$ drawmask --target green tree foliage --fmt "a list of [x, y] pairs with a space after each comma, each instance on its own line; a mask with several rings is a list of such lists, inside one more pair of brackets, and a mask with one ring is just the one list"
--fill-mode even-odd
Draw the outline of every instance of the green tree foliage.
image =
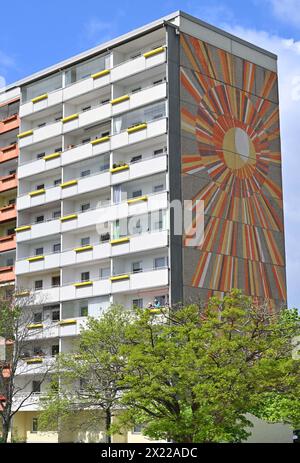
[[[80, 409], [108, 411], [109, 417], [117, 409], [122, 410], [117, 423], [111, 424], [111, 420], [107, 419], [107, 435], [135, 424], [142, 424], [144, 434], [151, 438], [187, 443], [204, 442], [240, 442], [247, 438], [251, 424], [247, 418], [249, 413], [268, 419], [287, 422], [295, 424], [298, 420], [300, 383], [300, 361], [294, 353], [298, 349], [295, 340], [299, 336], [300, 320], [296, 311], [286, 309], [273, 314], [266, 304], [255, 305], [238, 290], [234, 290], [222, 299], [211, 298], [207, 305], [195, 304], [163, 310], [162, 314], [154, 314], [146, 310], [137, 310], [134, 316], [121, 307], [113, 307], [98, 320], [90, 319], [87, 328], [83, 333], [77, 355], [60, 356], [58, 369], [59, 393], [55, 392], [47, 403], [43, 415], [46, 424], [52, 416], [61, 418]], [[72, 384], [84, 377], [85, 389], [71, 393]]]

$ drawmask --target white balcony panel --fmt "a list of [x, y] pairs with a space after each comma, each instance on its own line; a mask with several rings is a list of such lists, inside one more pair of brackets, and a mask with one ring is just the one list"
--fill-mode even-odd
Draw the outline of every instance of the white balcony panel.
[[149, 288], [153, 288], [168, 285], [168, 268], [156, 270], [132, 274], [130, 274], [130, 278], [128, 280], [112, 282], [112, 293], [115, 293], [127, 291], [143, 290]]
[[166, 82], [158, 85], [147, 88], [136, 93], [131, 94], [129, 99], [123, 102], [116, 105], [112, 106], [112, 115], [116, 115], [122, 112], [134, 109], [156, 101], [166, 97]]
[[80, 128], [92, 124], [101, 120], [107, 119], [111, 117], [111, 105], [108, 103], [94, 108], [88, 111], [83, 112], [79, 116], [79, 126]]
[[92, 155], [92, 145], [88, 143], [86, 144], [77, 146], [73, 148], [67, 150], [62, 153], [61, 158], [61, 162], [63, 166], [66, 165], [79, 161], [80, 161]]
[[75, 299], [79, 299], [84, 298], [110, 294], [110, 280], [98, 280], [93, 282], [93, 285], [89, 286], [76, 288], [73, 284], [65, 286], [61, 288], [61, 300], [64, 301]]
[[77, 336], [79, 335], [82, 328], [85, 328], [87, 320], [86, 316], [81, 318], [77, 318], [75, 323], [68, 325], [61, 325], [59, 329], [59, 333], [61, 337], [70, 336]]
[[40, 409], [40, 398], [41, 394], [37, 393], [34, 393], [30, 395], [30, 391], [26, 392], [28, 393], [21, 393], [15, 394], [13, 401], [12, 408], [14, 410], [19, 409], [19, 408], [21, 404], [21, 411], [36, 411]]
[[74, 83], [63, 89], [63, 98], [65, 101], [70, 99], [75, 98], [80, 95], [88, 92], [92, 90], [93, 90], [93, 82], [91, 78], [87, 78]]
[[17, 198], [17, 206], [18, 210], [22, 210], [23, 209], [41, 205], [51, 202], [60, 200], [61, 198], [61, 189], [58, 185], [58, 187], [52, 187], [45, 191], [45, 193], [40, 195], [31, 197], [29, 194], [22, 196]]
[[61, 255], [61, 266], [65, 266], [92, 261], [104, 259], [109, 258], [111, 253], [110, 250], [110, 243], [101, 243], [103, 244], [94, 245], [93, 250], [87, 251], [77, 253], [73, 250], [63, 252]]
[[111, 148], [112, 150], [132, 143], [136, 143], [140, 141], [146, 140], [148, 138], [155, 137], [160, 135], [166, 133], [167, 129], [167, 120], [164, 118], [156, 121], [149, 122], [146, 129], [143, 129], [139, 131], [129, 134], [125, 131], [115, 135], [111, 139]]
[[50, 372], [54, 365], [55, 361], [55, 357], [43, 357], [41, 363], [32, 364], [28, 364], [25, 360], [19, 362], [16, 371], [16, 375], [27, 375], [42, 374], [48, 371]]
[[115, 67], [111, 69], [111, 81], [113, 82], [117, 80], [122, 79], [129, 76], [145, 70], [158, 65], [165, 62], [166, 58], [166, 52], [164, 52], [149, 58], [146, 58], [143, 56], [138, 57], [129, 61], [124, 62]]
[[62, 124], [62, 132], [65, 133], [69, 132], [70, 131], [75, 130], [79, 128], [79, 116], [78, 118], [70, 120]]
[[91, 176], [79, 179], [77, 184], [69, 187], [62, 190], [62, 199], [67, 198], [74, 195], [85, 193], [101, 188], [106, 187], [110, 185], [110, 172], [106, 172]]
[[167, 156], [160, 156], [156, 158], [150, 158], [146, 160], [131, 164], [130, 165], [128, 170], [117, 172], [111, 175], [111, 182], [114, 186], [114, 184], [119, 184], [131, 180], [146, 176], [152, 175], [156, 173], [162, 172], [167, 170]]
[[30, 101], [21, 105], [20, 108], [20, 117], [24, 117], [31, 114], [48, 108], [58, 104], [62, 103], [62, 91], [61, 89], [48, 93], [48, 98], [42, 100], [38, 102], [34, 103]]
[[52, 220], [52, 221], [40, 223], [38, 224], [34, 224], [31, 226], [31, 230], [26, 231], [17, 233], [17, 242], [27, 241], [28, 240], [42, 237], [46, 237], [50, 235], [59, 233], [60, 231], [60, 221], [58, 220]]
[[40, 128], [34, 129], [33, 138], [33, 143], [36, 143], [44, 140], [47, 139], [61, 135], [62, 131], [62, 123], [60, 122], [55, 122], [57, 123], [50, 124]]
[[58, 302], [60, 299], [60, 287], [55, 287], [51, 288], [48, 288], [34, 292], [34, 303], [37, 304], [42, 304], [54, 302]]
[[43, 260], [41, 260], [30, 262], [26, 259], [18, 261], [16, 261], [15, 270], [18, 275], [22, 274], [27, 273], [46, 270], [55, 268], [59, 268], [60, 264], [60, 253], [45, 255]]
[[60, 165], [61, 161], [59, 157], [46, 161], [42, 159], [36, 160], [19, 166], [18, 169], [18, 178], [22, 178], [31, 176], [41, 172], [42, 171], [46, 171], [60, 167]]
[[47, 320], [42, 322], [43, 324], [43, 328], [41, 329], [34, 329], [28, 330], [28, 340], [38, 340], [48, 338], [56, 338], [60, 336], [60, 325], [56, 322], [52, 322]]

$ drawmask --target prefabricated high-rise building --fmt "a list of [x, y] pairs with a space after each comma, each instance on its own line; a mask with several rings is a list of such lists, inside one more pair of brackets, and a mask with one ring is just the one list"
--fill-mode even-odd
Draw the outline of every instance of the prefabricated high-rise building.
[[[13, 420], [18, 435], [30, 442], [46, 440], [77, 440], [75, 435], [43, 434], [38, 432], [39, 398], [49, 385], [47, 380], [38, 386], [39, 378], [58, 352], [70, 352], [88, 315], [97, 317], [112, 304], [148, 308], [224, 295], [233, 288], [240, 288], [248, 295], [260, 300], [268, 299], [271, 309], [286, 303], [285, 259], [277, 70], [277, 59], [275, 55], [182, 12], [176, 12], [8, 86], [0, 95], [0, 101], [7, 101], [9, 93], [21, 95], [19, 115], [20, 125], [18, 136], [19, 155], [17, 172], [18, 182], [15, 273], [18, 297], [31, 293], [35, 296], [30, 342], [19, 375], [19, 383], [36, 391]], [[10, 137], [2, 134], [0, 124], [1, 160], [7, 157], [8, 149], [17, 156], [17, 148]], [[15, 182], [15, 174], [4, 168], [0, 184]], [[192, 213], [188, 226], [179, 216], [178, 204]], [[119, 438], [129, 442], [138, 440], [134, 432]], [[3, 235], [14, 235], [4, 230]]]

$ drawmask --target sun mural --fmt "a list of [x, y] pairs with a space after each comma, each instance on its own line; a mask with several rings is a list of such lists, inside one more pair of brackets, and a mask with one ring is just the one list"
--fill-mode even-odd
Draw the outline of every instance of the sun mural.
[[[186, 182], [194, 185], [191, 199], [195, 205], [197, 200], [205, 200], [205, 231], [204, 240], [192, 250], [198, 253], [197, 264], [188, 285], [224, 293], [234, 287], [240, 287], [250, 295], [284, 301], [286, 297], [282, 208], [281, 163], [279, 131], [279, 112], [277, 98], [277, 74], [264, 69], [187, 35], [181, 35], [181, 99], [182, 147], [182, 175], [183, 191]], [[185, 249], [189, 246], [189, 232], [184, 239]]]

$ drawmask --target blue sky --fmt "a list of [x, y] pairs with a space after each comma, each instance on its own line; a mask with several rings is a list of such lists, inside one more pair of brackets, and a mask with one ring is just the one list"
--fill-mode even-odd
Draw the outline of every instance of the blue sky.
[[299, 201], [300, 159], [298, 138], [300, 114], [300, 0], [196, 0], [174, 0], [143, 2], [135, 0], [116, 0], [112, 2], [91, 0], [78, 1], [54, 0], [43, 2], [39, 0], [31, 0], [24, 2], [19, 0], [13, 3], [2, 1], [1, 10], [0, 47], [0, 88], [5, 82], [8, 84], [34, 72], [165, 15], [180, 9], [255, 43], [278, 54], [279, 60], [282, 146], [283, 158], [283, 178], [285, 209], [286, 243], [289, 305], [300, 307], [300, 293], [298, 289], [300, 278], [300, 248], [298, 236], [300, 232], [300, 210]]

